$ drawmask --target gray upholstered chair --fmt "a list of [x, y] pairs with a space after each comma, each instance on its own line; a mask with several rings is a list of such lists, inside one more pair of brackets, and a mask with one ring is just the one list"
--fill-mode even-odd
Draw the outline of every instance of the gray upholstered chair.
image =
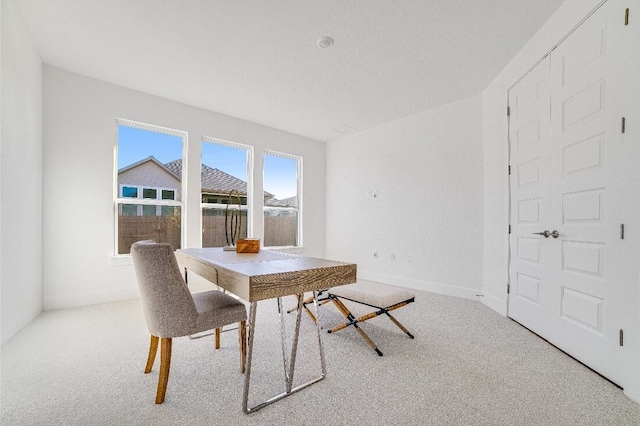
[[[219, 337], [219, 329], [227, 324], [239, 323], [240, 359], [241, 372], [244, 372], [246, 353], [246, 308], [243, 303], [224, 293], [216, 290], [191, 294], [181, 274], [172, 247], [168, 244], [149, 241], [140, 241], [132, 245], [131, 254], [140, 290], [145, 319], [151, 336], [149, 352], [145, 372], [149, 374], [154, 363], [159, 341], [161, 345], [160, 371], [155, 404], [159, 404], [164, 401], [168, 380], [171, 357], [172, 338], [190, 335], [208, 330], [216, 329]], [[217, 338], [216, 348], [220, 346]]]

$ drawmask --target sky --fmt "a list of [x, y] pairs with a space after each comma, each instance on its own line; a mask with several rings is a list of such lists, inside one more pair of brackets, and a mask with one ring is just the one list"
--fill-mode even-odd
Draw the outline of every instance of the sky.
[[[118, 125], [118, 170], [152, 155], [163, 164], [182, 158], [182, 137], [120, 125]], [[279, 199], [294, 197], [297, 193], [297, 164], [295, 160], [272, 155], [264, 155], [264, 189]], [[214, 143], [204, 142], [202, 148], [202, 163], [212, 168], [216, 168], [247, 182], [247, 155], [245, 150]]]

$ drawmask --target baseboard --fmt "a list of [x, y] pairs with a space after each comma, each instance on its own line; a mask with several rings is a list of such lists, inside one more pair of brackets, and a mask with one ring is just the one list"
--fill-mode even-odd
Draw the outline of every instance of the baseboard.
[[625, 386], [624, 390], [623, 391], [624, 395], [626, 396], [633, 401], [640, 404], [640, 387], [636, 386]]
[[489, 308], [506, 317], [507, 315], [507, 300], [500, 299], [490, 294], [483, 294], [483, 297], [481, 297], [481, 302]]
[[54, 310], [109, 302], [139, 298], [140, 296], [139, 291], [137, 287], [131, 287], [95, 292], [79, 293], [71, 294], [59, 297], [43, 297], [43, 310]]
[[435, 282], [417, 280], [363, 271], [358, 271], [358, 278], [387, 284], [440, 294], [473, 300], [479, 300], [478, 294], [480, 290], [471, 289], [443, 284]]

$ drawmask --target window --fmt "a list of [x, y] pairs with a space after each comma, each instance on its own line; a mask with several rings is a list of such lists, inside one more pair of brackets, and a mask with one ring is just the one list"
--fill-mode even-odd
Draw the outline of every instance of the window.
[[270, 247], [301, 246], [301, 212], [300, 208], [301, 194], [301, 181], [302, 157], [268, 151], [264, 155], [264, 187], [265, 191], [264, 198], [264, 246]]
[[[120, 198], [139, 198], [138, 194], [141, 194], [143, 199], [149, 199], [153, 200], [157, 199], [166, 200], [175, 200], [176, 191], [159, 188], [151, 188], [143, 186], [121, 186], [120, 191]], [[173, 207], [159, 205], [155, 206], [147, 205], [137, 205], [123, 204], [120, 209], [120, 214], [130, 215], [159, 216], [164, 216], [171, 215], [175, 208]], [[162, 198], [158, 198], [161, 194]], [[127, 213], [123, 213], [126, 209]]]
[[182, 214], [182, 172], [183, 148], [186, 138], [186, 133], [124, 120], [117, 120], [117, 152], [116, 181], [117, 193], [115, 198], [116, 214], [116, 233], [115, 254], [128, 254], [132, 243], [142, 240], [151, 240], [170, 243], [175, 250], [181, 247]]
[[252, 152], [252, 148], [245, 145], [209, 138], [202, 139], [201, 177], [202, 246], [203, 247], [220, 247], [228, 245], [227, 237], [246, 238], [250, 230], [249, 212], [251, 188], [250, 181], [250, 168]]

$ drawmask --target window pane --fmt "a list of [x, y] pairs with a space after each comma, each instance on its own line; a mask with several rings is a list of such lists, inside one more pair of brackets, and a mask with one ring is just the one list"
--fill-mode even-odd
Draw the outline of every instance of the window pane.
[[[201, 168], [202, 174], [201, 183], [202, 204], [229, 204], [237, 207], [239, 203], [242, 207], [247, 205], [248, 181], [247, 171], [248, 149], [210, 141], [202, 141], [202, 163]], [[202, 247], [221, 247], [227, 245], [225, 233], [225, 209], [202, 208], [203, 236]], [[241, 225], [239, 230], [235, 230], [236, 238], [247, 238], [247, 211], [243, 209], [240, 216], [231, 217], [227, 218], [226, 235], [232, 236], [232, 225], [240, 221]], [[231, 197], [229, 195], [233, 189], [238, 194]]]
[[138, 190], [137, 187], [128, 187], [124, 186], [126, 187], [122, 187], [122, 197], [125, 198], [137, 198], [138, 194]]
[[154, 205], [143, 205], [142, 208], [142, 212], [144, 216], [155, 216], [156, 214], [156, 206]]
[[298, 211], [272, 211], [266, 210], [264, 216], [264, 246], [268, 247], [287, 246], [298, 246], [297, 237]]
[[161, 212], [162, 216], [167, 216], [176, 215], [178, 210], [179, 210], [179, 207], [171, 206], [161, 206]]
[[294, 159], [281, 157], [276, 155], [264, 154], [264, 183], [265, 193], [265, 205], [286, 206], [297, 207], [297, 199], [298, 161]]
[[[264, 186], [265, 190], [264, 199], [265, 212], [264, 231], [264, 245], [268, 247], [287, 246], [299, 246], [298, 235], [298, 223], [299, 219], [298, 204], [298, 181], [299, 159], [291, 158], [265, 153], [264, 158]], [[270, 210], [269, 207], [289, 208], [287, 210]]]
[[136, 216], [137, 214], [137, 205], [125, 204], [121, 204], [120, 207], [119, 211], [121, 212], [120, 214], [124, 216]]
[[[118, 128], [118, 156], [117, 160], [118, 168], [117, 182], [122, 191], [121, 197], [151, 200], [181, 200], [182, 153], [183, 141], [182, 137], [151, 130], [120, 124]], [[174, 249], [179, 248], [181, 238], [180, 233], [180, 207], [153, 205], [118, 204], [118, 241], [117, 254], [127, 254], [133, 242], [146, 239], [171, 243]]]
[[155, 189], [147, 188], [143, 188], [143, 198], [148, 199], [157, 199], [157, 190]]
[[[180, 201], [180, 196], [182, 165], [182, 146], [183, 142], [181, 137], [123, 125], [118, 125], [118, 184], [133, 187], [146, 187], [144, 191], [158, 187], [176, 191], [176, 200]], [[153, 197], [145, 196], [145, 198], [157, 198], [157, 195]]]
[[[152, 215], [148, 216], [128, 215], [121, 214], [118, 218], [118, 254], [126, 254], [130, 253], [130, 247], [134, 242], [144, 240], [152, 240], [158, 242], [169, 243], [174, 250], [181, 248], [181, 211], [180, 207], [171, 207], [173, 211], [166, 215], [160, 216]], [[136, 205], [119, 205], [119, 211], [125, 212], [125, 207], [130, 206], [136, 208]]]

